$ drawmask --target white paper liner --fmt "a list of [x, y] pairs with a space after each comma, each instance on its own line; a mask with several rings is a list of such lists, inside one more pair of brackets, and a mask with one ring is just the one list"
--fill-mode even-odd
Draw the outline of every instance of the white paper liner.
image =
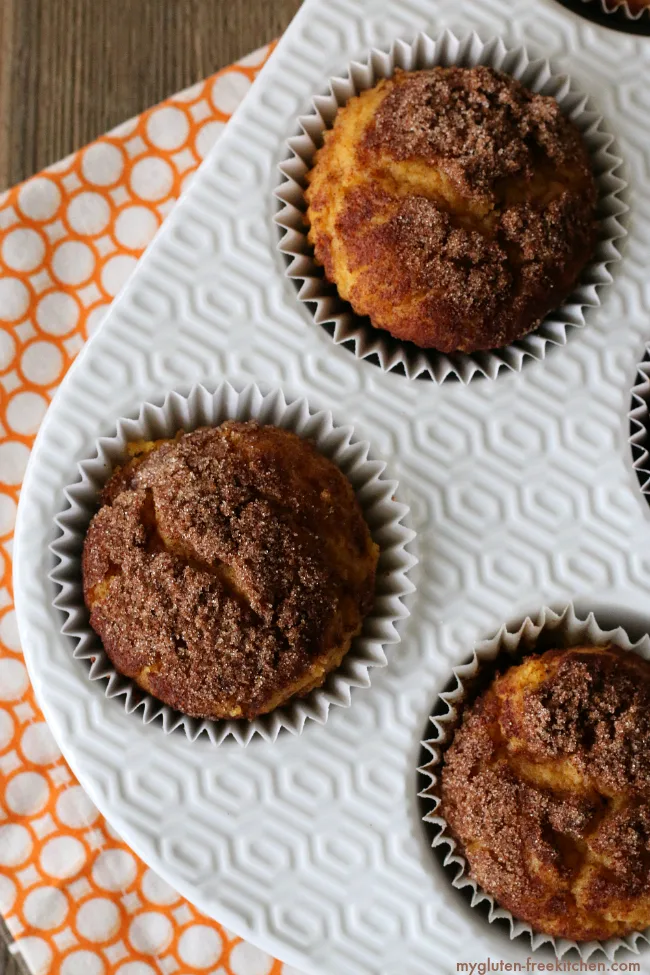
[[[397, 369], [411, 378], [425, 377], [439, 383], [451, 376], [467, 383], [475, 374], [495, 378], [501, 368], [520, 371], [527, 356], [543, 360], [548, 345], [566, 345], [568, 326], [585, 326], [584, 308], [600, 306], [599, 287], [612, 281], [607, 265], [621, 258], [615, 242], [626, 233], [618, 218], [628, 209], [619, 196], [626, 184], [616, 173], [622, 161], [611, 149], [613, 137], [604, 130], [602, 117], [593, 109], [586, 95], [576, 90], [568, 76], [554, 74], [547, 59], [532, 59], [523, 47], [507, 48], [500, 38], [485, 42], [475, 33], [461, 39], [448, 30], [435, 40], [421, 32], [411, 44], [397, 39], [388, 52], [372, 49], [364, 62], [352, 61], [346, 75], [329, 79], [329, 93], [314, 97], [312, 112], [298, 119], [302, 133], [288, 140], [285, 159], [279, 167], [286, 178], [274, 192], [282, 205], [274, 220], [285, 231], [278, 248], [290, 260], [286, 274], [299, 286], [298, 299], [314, 306], [313, 315], [316, 324], [329, 326], [336, 344], [351, 343], [358, 358], [372, 358], [386, 371]], [[559, 308], [549, 314], [535, 331], [507, 347], [487, 352], [445, 354], [396, 339], [355, 314], [350, 305], [339, 297], [334, 285], [329, 284], [313, 256], [313, 250], [307, 238], [305, 190], [307, 173], [312, 167], [314, 155], [323, 142], [323, 131], [332, 127], [337, 111], [354, 95], [373, 86], [382, 78], [393, 76], [396, 67], [412, 70], [451, 65], [474, 66], [481, 64], [509, 73], [534, 91], [555, 97], [564, 112], [579, 128], [590, 153], [599, 188], [599, 239], [592, 261], [586, 266], [574, 291]]]
[[[256, 733], [268, 741], [274, 741], [282, 728], [299, 735], [308, 719], [324, 724], [331, 705], [350, 706], [352, 687], [369, 687], [369, 668], [386, 666], [385, 646], [400, 642], [396, 622], [409, 614], [402, 598], [415, 589], [406, 574], [417, 560], [405, 548], [415, 535], [404, 523], [409, 508], [394, 499], [397, 483], [384, 477], [385, 463], [369, 458], [369, 444], [355, 439], [352, 426], [336, 426], [330, 412], [312, 412], [305, 399], [286, 400], [281, 390], [263, 392], [255, 383], [241, 389], [224, 382], [213, 392], [198, 384], [186, 395], [172, 391], [160, 405], [144, 403], [136, 417], [118, 420], [115, 436], [100, 438], [93, 457], [79, 464], [77, 480], [64, 491], [69, 506], [55, 519], [61, 534], [50, 547], [57, 561], [50, 577], [60, 590], [53, 604], [66, 615], [62, 630], [74, 643], [73, 657], [87, 662], [89, 679], [103, 683], [106, 698], [120, 698], [127, 713], [137, 712], [145, 724], [158, 720], [167, 734], [181, 727], [192, 742], [204, 732], [215, 745], [230, 735], [245, 746]], [[81, 556], [87, 527], [98, 506], [99, 493], [116, 465], [123, 461], [128, 441], [173, 437], [181, 429], [189, 431], [201, 426], [216, 426], [227, 419], [254, 419], [291, 430], [313, 441], [320, 452], [335, 462], [352, 483], [373, 538], [380, 548], [375, 604], [339, 668], [328, 676], [323, 686], [255, 720], [203, 720], [190, 717], [163, 704], [116, 671], [89, 624], [89, 615], [84, 603], [81, 576]]]
[[611, 960], [620, 948], [638, 953], [638, 942], [650, 943], [650, 929], [621, 938], [612, 938], [605, 941], [577, 942], [533, 932], [530, 925], [514, 918], [510, 912], [500, 907], [492, 896], [483, 891], [467, 873], [467, 863], [464, 857], [456, 852], [456, 842], [447, 831], [446, 821], [437, 811], [440, 804], [438, 774], [443, 753], [449, 745], [462, 718], [462, 705], [466, 695], [467, 685], [478, 673], [482, 665], [491, 663], [501, 654], [512, 656], [514, 664], [523, 656], [535, 652], [535, 646], [541, 635], [557, 634], [555, 646], [598, 645], [614, 644], [650, 660], [650, 636], [646, 635], [634, 644], [622, 627], [605, 631], [599, 626], [593, 614], [584, 619], [579, 618], [573, 606], [569, 605], [559, 613], [545, 607], [535, 619], [528, 617], [512, 632], [505, 624], [494, 637], [476, 645], [471, 663], [453, 669], [457, 685], [452, 691], [440, 693], [440, 700], [447, 706], [447, 712], [430, 719], [436, 730], [435, 736], [421, 743], [431, 756], [431, 760], [418, 770], [429, 779], [429, 784], [420, 794], [421, 798], [432, 803], [433, 809], [424, 816], [424, 821], [437, 827], [440, 831], [432, 843], [433, 847], [445, 846], [449, 848], [444, 858], [444, 866], [457, 868], [451, 884], [457, 888], [470, 888], [472, 908], [486, 901], [489, 908], [488, 919], [490, 923], [501, 918], [509, 923], [511, 940], [523, 934], [529, 936], [533, 951], [546, 944], [552, 946], [559, 958], [573, 948], [585, 960], [600, 949]]
[[630, 443], [632, 452], [633, 466], [636, 472], [639, 484], [642, 492], [650, 503], [650, 344], [646, 349], [644, 360], [637, 366], [637, 381], [632, 390], [632, 407], [629, 414], [630, 424]]
[[590, 5], [596, 3], [604, 14], [609, 16], [614, 15], [623, 15], [631, 21], [639, 21], [641, 18], [650, 14], [650, 7], [643, 7], [637, 11], [632, 11], [626, 0], [620, 0], [614, 5], [609, 6], [605, 0], [582, 0], [583, 3]]

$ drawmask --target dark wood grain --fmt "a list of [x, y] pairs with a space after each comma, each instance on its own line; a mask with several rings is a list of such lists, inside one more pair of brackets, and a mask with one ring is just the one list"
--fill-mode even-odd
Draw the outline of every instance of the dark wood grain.
[[0, 975], [29, 975], [26, 966], [19, 953], [13, 953], [10, 948], [11, 938], [1, 917], [0, 920]]
[[203, 78], [281, 33], [297, 10], [301, 0], [0, 0], [0, 188], [15, 184], [73, 151], [113, 126], [180, 89]]
[[[0, 189], [13, 185], [70, 153], [117, 124], [280, 35], [300, 6], [300, 0], [0, 0]], [[10, 936], [0, 918], [0, 975], [22, 975], [27, 972], [19, 956], [9, 951]]]

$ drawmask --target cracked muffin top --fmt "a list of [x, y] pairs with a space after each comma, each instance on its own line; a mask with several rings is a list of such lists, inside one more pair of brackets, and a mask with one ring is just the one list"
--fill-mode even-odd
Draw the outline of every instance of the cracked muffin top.
[[577, 127], [563, 115], [555, 99], [532, 93], [510, 76], [485, 67], [437, 69], [397, 73], [353, 98], [339, 111], [307, 177], [309, 239], [326, 276], [359, 315], [368, 316], [374, 326], [423, 347], [446, 352], [488, 350], [506, 345], [536, 328], [546, 314], [568, 297], [595, 247], [597, 190], [586, 148]]
[[469, 865], [471, 876], [505, 908], [540, 932], [577, 941], [600, 940], [644, 930], [650, 926], [650, 663], [635, 654], [611, 645], [604, 647], [581, 646], [530, 657], [499, 675], [475, 702], [467, 706], [441, 769], [441, 812]]
[[295, 434], [272, 426], [229, 421], [216, 428], [201, 428], [169, 440], [129, 444], [130, 460], [110, 477], [86, 536], [82, 563], [84, 594], [92, 625], [116, 669], [166, 704], [199, 718], [252, 718], [318, 686], [341, 661], [373, 603], [378, 553], [350, 483], [336, 465]]

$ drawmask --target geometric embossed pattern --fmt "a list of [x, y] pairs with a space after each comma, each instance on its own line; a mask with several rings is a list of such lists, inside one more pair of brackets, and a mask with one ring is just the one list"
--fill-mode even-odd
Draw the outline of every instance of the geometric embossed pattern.
[[[477, 641], [507, 621], [574, 599], [578, 608], [615, 608], [622, 621], [643, 618], [650, 586], [650, 521], [632, 466], [625, 423], [635, 368], [650, 332], [650, 201], [642, 195], [650, 177], [647, 148], [650, 102], [638, 81], [650, 73], [650, 47], [644, 39], [604, 30], [545, 0], [464, 0], [461, 17], [457, 0], [308, 0], [236, 116], [56, 397], [27, 471], [17, 529], [17, 589], [21, 630], [34, 686], [61, 748], [93, 799], [140, 855], [197, 906], [295, 966], [317, 975], [450, 975], [458, 961], [494, 958], [523, 961], [530, 947], [503, 934], [460, 900], [429, 851], [416, 798], [419, 743], [437, 694]], [[372, 687], [353, 690], [351, 708], [333, 710], [325, 727], [310, 724], [301, 735], [213, 748], [135, 721], [93, 686], [59, 634], [47, 555], [63, 487], [119, 416], [134, 414], [143, 400], [162, 401], [166, 392], [223, 379], [280, 386], [287, 396], [306, 396], [312, 409], [331, 409], [335, 423], [351, 423], [399, 483], [399, 499], [409, 505], [418, 563], [409, 577], [415, 586], [399, 644], [389, 649], [387, 667], [373, 672]], [[585, 327], [522, 371], [470, 384], [413, 382], [357, 359], [331, 341], [299, 303], [276, 247], [273, 192], [285, 143], [323, 82], [372, 47], [425, 30], [433, 38], [445, 28], [519, 45], [572, 77], [612, 130], [628, 188], [628, 235], [600, 307], [588, 309]]]

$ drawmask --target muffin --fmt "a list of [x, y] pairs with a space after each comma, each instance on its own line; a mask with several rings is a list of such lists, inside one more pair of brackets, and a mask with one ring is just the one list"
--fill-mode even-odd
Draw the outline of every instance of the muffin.
[[198, 719], [254, 718], [322, 684], [327, 674], [340, 664], [373, 604], [378, 553], [350, 483], [337, 466], [292, 432], [271, 426], [229, 421], [220, 426], [181, 433], [174, 439], [130, 444], [130, 461], [113, 473], [102, 494], [101, 505], [86, 533], [82, 563], [84, 596], [92, 625], [116, 669], [166, 704]]
[[307, 220], [316, 262], [359, 316], [368, 316], [372, 325], [423, 348], [445, 352], [487, 350], [505, 346], [536, 328], [547, 313], [568, 297], [595, 248], [597, 187], [579, 130], [561, 111], [555, 99], [532, 93], [511, 76], [480, 66], [471, 68], [454, 67], [408, 72], [400, 71], [348, 101], [339, 111], [307, 177]]
[[576, 941], [601, 940], [644, 930], [650, 926], [650, 664], [635, 654], [610, 645], [604, 647], [582, 646], [535, 655], [499, 674], [475, 701], [466, 705], [461, 724], [443, 758], [440, 813], [469, 865], [471, 877], [504, 908], [539, 932]]

